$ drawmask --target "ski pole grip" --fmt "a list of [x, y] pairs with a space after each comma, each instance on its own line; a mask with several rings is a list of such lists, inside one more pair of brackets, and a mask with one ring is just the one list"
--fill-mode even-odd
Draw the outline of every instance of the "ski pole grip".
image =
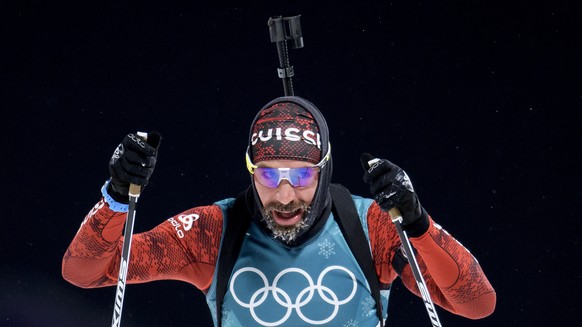
[[[136, 198], [140, 196], [141, 190], [141, 186], [134, 184], [130, 184], [129, 189], [129, 196], [136, 197]], [[146, 141], [147, 141], [148, 135], [147, 133], [138, 131], [137, 134], [139, 137]]]
[[[389, 210], [389, 214], [393, 222], [399, 221], [402, 222], [402, 216], [399, 210], [395, 207]], [[380, 159], [376, 158], [368, 161], [368, 166], [370, 167], [376, 163], [380, 161]]]
[[389, 210], [389, 214], [393, 222], [398, 221], [402, 222], [402, 216], [399, 210], [400, 209], [398, 209], [394, 207]]
[[141, 186], [134, 184], [130, 184], [129, 189], [129, 196], [132, 197], [139, 197], [141, 192]]

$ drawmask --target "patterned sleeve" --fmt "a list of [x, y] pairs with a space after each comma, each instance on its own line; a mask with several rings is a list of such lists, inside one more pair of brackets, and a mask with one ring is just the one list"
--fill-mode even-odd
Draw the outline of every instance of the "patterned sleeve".
[[[479, 319], [489, 315], [494, 311], [496, 300], [496, 294], [476, 259], [471, 254], [468, 250], [430, 218], [430, 229], [421, 236], [409, 239], [417, 252], [417, 260], [431, 297], [436, 304], [453, 313], [472, 319]], [[420, 294], [410, 267], [401, 254], [400, 248], [401, 244], [394, 225], [391, 221], [389, 214], [381, 210], [374, 202], [368, 211], [368, 220], [370, 239], [377, 272], [382, 283], [390, 283], [399, 275], [403, 283], [410, 291], [419, 296]]]
[[[151, 281], [168, 279], [185, 281], [194, 285], [202, 290], [206, 290], [211, 282], [218, 254], [222, 229], [222, 211], [216, 204], [191, 209], [169, 219], [147, 232], [134, 234], [132, 240], [127, 283], [142, 283]], [[106, 202], [102, 199], [88, 214], [65, 253], [62, 264], [62, 273], [64, 278], [73, 284], [85, 288], [91, 288], [109, 286], [116, 284], [119, 270], [119, 263], [123, 239], [122, 235], [126, 214], [111, 210]]]

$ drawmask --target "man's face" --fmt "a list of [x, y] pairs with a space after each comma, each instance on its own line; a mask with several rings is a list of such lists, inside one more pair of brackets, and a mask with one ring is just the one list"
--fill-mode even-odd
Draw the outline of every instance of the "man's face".
[[[255, 186], [264, 209], [263, 218], [276, 237], [288, 242], [294, 239], [298, 233], [308, 227], [304, 222], [305, 217], [313, 199], [318, 183], [318, 172], [316, 174], [313, 182], [306, 186], [300, 187], [295, 187], [286, 179], [281, 180], [277, 187], [271, 188], [264, 185], [259, 181], [258, 172], [255, 172], [254, 176]], [[314, 165], [309, 162], [289, 160], [270, 160], [257, 163], [257, 167], [276, 168], [298, 168], [311, 167]]]

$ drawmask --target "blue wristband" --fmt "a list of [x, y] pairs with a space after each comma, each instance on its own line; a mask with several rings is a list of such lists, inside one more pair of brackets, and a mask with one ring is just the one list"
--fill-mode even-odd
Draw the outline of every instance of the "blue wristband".
[[108, 184], [109, 186], [110, 180], [107, 180], [101, 189], [101, 192], [104, 198], [106, 203], [108, 203], [110, 209], [116, 212], [127, 212], [128, 210], [128, 206], [130, 205], [126, 204], [120, 203], [116, 201], [108, 194], [107, 189]]

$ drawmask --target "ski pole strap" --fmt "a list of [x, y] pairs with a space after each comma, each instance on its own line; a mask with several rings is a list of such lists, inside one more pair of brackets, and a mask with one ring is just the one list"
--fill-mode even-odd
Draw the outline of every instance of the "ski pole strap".
[[392, 208], [389, 213], [396, 228], [402, 243], [402, 246], [406, 255], [418, 287], [420, 292], [432, 325], [434, 327], [442, 327], [434, 304], [431, 298], [425, 281], [421, 273], [411, 245], [405, 231], [403, 230], [402, 223], [402, 217], [398, 209]]
[[330, 184], [330, 191], [332, 198], [332, 210], [335, 218], [350, 249], [363, 272], [369, 285], [371, 294], [376, 304], [376, 313], [379, 320], [379, 326], [383, 327], [384, 323], [382, 311], [382, 303], [380, 297], [380, 286], [372, 256], [369, 243], [364, 232], [359, 216], [352, 198], [347, 188], [338, 184]]

